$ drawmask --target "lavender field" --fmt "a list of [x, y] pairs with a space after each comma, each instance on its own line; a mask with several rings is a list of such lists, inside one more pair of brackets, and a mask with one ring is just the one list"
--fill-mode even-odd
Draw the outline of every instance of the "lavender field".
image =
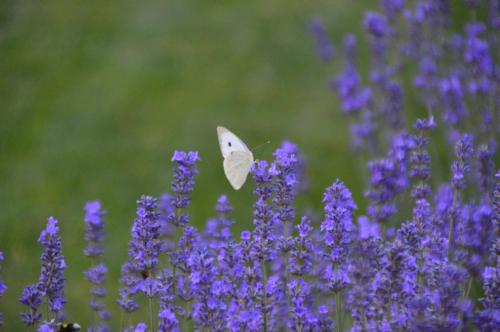
[[[55, 209], [38, 222], [16, 228], [13, 217], [17, 205], [5, 206], [0, 241], [0, 327], [12, 331], [107, 331], [500, 331], [500, 172], [498, 146], [500, 130], [500, 0], [382, 0], [346, 10], [352, 33], [330, 22], [332, 15], [311, 7], [292, 7], [275, 17], [303, 33], [302, 47], [295, 56], [294, 48], [265, 43], [285, 65], [270, 76], [288, 78], [288, 83], [275, 78], [270, 81], [281, 87], [274, 93], [264, 74], [254, 81], [267, 93], [252, 91], [246, 98], [283, 98], [289, 107], [298, 102], [304, 110], [271, 112], [247, 110], [235, 114], [206, 111], [203, 119], [194, 113], [167, 110], [170, 122], [148, 119], [161, 124], [147, 136], [147, 125], [139, 131], [156, 160], [132, 157], [142, 144], [128, 145], [131, 167], [150, 181], [145, 183], [129, 180], [130, 191], [116, 181], [113, 168], [129, 159], [103, 163], [108, 169], [99, 181], [84, 179], [90, 186], [75, 196], [82, 200], [74, 212], [72, 203], [64, 207], [64, 195], [73, 203], [72, 192], [39, 198]], [[217, 148], [216, 125], [227, 125], [253, 147], [271, 138], [271, 143], [253, 152], [256, 158], [243, 190], [234, 192], [223, 177], [222, 158]], [[157, 146], [159, 132], [178, 126], [188, 131], [176, 131], [162, 149]], [[129, 197], [133, 193], [137, 204], [120, 205], [116, 199], [108, 207], [106, 195]], [[150, 173], [155, 162], [169, 183], [159, 181]], [[61, 176], [84, 169], [76, 160]], [[259, 11], [280, 12], [280, 4], [259, 7]], [[288, 10], [295, 15], [288, 21], [283, 18]], [[299, 99], [321, 101], [300, 104]], [[177, 101], [190, 99], [191, 91]], [[334, 17], [343, 16], [341, 5]], [[232, 100], [229, 109], [242, 101]], [[210, 42], [199, 49], [210, 49]], [[90, 123], [100, 116], [85, 119]]]

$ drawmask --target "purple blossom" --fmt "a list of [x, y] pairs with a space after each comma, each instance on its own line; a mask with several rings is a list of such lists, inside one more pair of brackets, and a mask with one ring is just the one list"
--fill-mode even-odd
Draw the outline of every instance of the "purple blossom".
[[175, 209], [168, 218], [168, 220], [172, 225], [184, 227], [189, 223], [189, 217], [187, 213], [179, 212], [186, 208], [190, 204], [191, 200], [189, 194], [193, 191], [194, 183], [194, 176], [199, 173], [196, 164], [200, 159], [197, 152], [189, 152], [175, 151], [171, 160], [177, 163], [177, 165], [174, 169], [173, 174], [173, 180], [171, 186], [171, 190], [175, 195], [172, 199], [172, 205]]
[[483, 282], [484, 297], [480, 300], [484, 309], [477, 314], [476, 322], [481, 331], [494, 331], [500, 329], [500, 299], [498, 295], [500, 292], [500, 269], [497, 267], [491, 267], [489, 266], [484, 269], [482, 276]]
[[457, 142], [455, 145], [455, 152], [457, 159], [453, 162], [452, 167], [452, 184], [455, 189], [462, 189], [465, 185], [465, 176], [469, 173], [470, 169], [470, 162], [474, 152], [473, 147], [473, 136], [469, 134], [464, 134]]
[[330, 41], [326, 31], [322, 23], [319, 19], [314, 19], [309, 22], [309, 28], [315, 40], [317, 49], [320, 57], [322, 61], [326, 63], [331, 62], [335, 55], [335, 49], [333, 45]]
[[316, 316], [312, 310], [310, 298], [311, 296], [311, 288], [307, 282], [302, 279], [292, 279], [287, 285], [291, 300], [290, 317], [288, 324], [289, 329], [293, 331], [313, 331], [317, 326], [317, 320]]
[[343, 111], [348, 114], [359, 111], [368, 105], [371, 100], [371, 90], [368, 88], [361, 87], [361, 79], [356, 67], [356, 56], [357, 44], [356, 39], [353, 35], [349, 35], [344, 38], [344, 51], [346, 59], [346, 62], [342, 73], [337, 76], [331, 83], [331, 85], [336, 91], [342, 103]]
[[495, 181], [494, 173], [495, 171], [495, 163], [494, 158], [495, 154], [494, 147], [490, 144], [481, 144], [478, 148], [477, 154], [476, 169], [476, 173], [477, 183], [479, 188], [481, 192], [487, 194], [491, 193], [494, 187]]
[[59, 235], [59, 227], [57, 227], [58, 221], [53, 217], [49, 217], [48, 220], [46, 229], [42, 231], [38, 241], [44, 248], [41, 258], [42, 263], [40, 277], [37, 286], [39, 290], [43, 293], [47, 300], [49, 309], [56, 317], [58, 313], [63, 311], [66, 301], [64, 297], [64, 288], [66, 280], [64, 276], [64, 271], [67, 267], [62, 253], [61, 242], [61, 238]]
[[[87, 242], [83, 253], [88, 257], [95, 259], [99, 258], [104, 252], [102, 245], [104, 240], [104, 223], [102, 218], [106, 213], [101, 210], [101, 205], [99, 201], [88, 202], [85, 206], [85, 216], [86, 230], [85, 239]], [[107, 292], [105, 286], [103, 285], [106, 280], [107, 267], [102, 262], [91, 267], [84, 272], [86, 280], [91, 283], [91, 291], [92, 297], [90, 302], [90, 306], [98, 315], [102, 319], [107, 320], [111, 318], [104, 302], [100, 300], [105, 296]], [[107, 324], [101, 322], [93, 327], [89, 327], [89, 331], [101, 331], [99, 332], [109, 331]]]
[[210, 328], [219, 331], [224, 329], [226, 306], [223, 296], [224, 297], [228, 288], [225, 283], [217, 280], [217, 269], [214, 263], [214, 258], [209, 256], [208, 251], [195, 250], [189, 258], [189, 266], [191, 270], [190, 275], [190, 286], [194, 301], [192, 308], [192, 317], [195, 324], [201, 328]]
[[289, 261], [288, 260], [289, 266], [288, 267], [292, 275], [302, 276], [307, 274], [311, 271], [312, 265], [313, 245], [312, 240], [310, 236], [313, 230], [312, 226], [310, 225], [311, 221], [308, 217], [304, 216], [301, 220], [300, 224], [296, 226], [298, 236], [295, 240], [291, 249]]
[[375, 38], [381, 38], [387, 35], [388, 32], [387, 23], [384, 16], [377, 13], [371, 12], [367, 12], [365, 16], [363, 24], [365, 29]]
[[323, 240], [329, 251], [324, 254], [330, 263], [326, 267], [325, 276], [327, 280], [327, 284], [332, 292], [338, 292], [347, 286], [350, 282], [347, 272], [348, 268], [347, 264], [347, 257], [350, 251], [349, 247], [351, 243], [353, 230], [352, 219], [353, 212], [357, 207], [353, 200], [350, 192], [340, 180], [336, 180], [326, 191], [323, 198], [325, 218], [320, 227], [323, 236]]
[[256, 196], [257, 200], [254, 206], [254, 218], [253, 223], [255, 227], [253, 234], [256, 253], [260, 260], [269, 261], [271, 258], [273, 244], [275, 240], [274, 233], [273, 235], [275, 217], [269, 199], [273, 193], [272, 180], [272, 173], [266, 161], [261, 161], [253, 165], [252, 171], [254, 180], [256, 184], [256, 188], [253, 194]]
[[85, 215], [84, 219], [86, 226], [85, 240], [87, 241], [86, 246], [84, 250], [84, 254], [88, 257], [97, 258], [103, 254], [103, 248], [102, 246], [104, 238], [104, 223], [102, 217], [107, 213], [101, 210], [101, 203], [98, 201], [94, 201], [90, 202], [87, 202], [84, 209], [85, 211]]
[[39, 322], [42, 318], [42, 314], [38, 310], [42, 303], [44, 294], [43, 292], [39, 290], [36, 284], [25, 287], [22, 294], [19, 300], [22, 304], [28, 307], [28, 312], [21, 312], [20, 315], [24, 324], [28, 326], [33, 326]]
[[439, 89], [442, 102], [443, 102], [444, 109], [442, 114], [443, 120], [453, 126], [457, 125], [462, 122], [467, 115], [467, 110], [464, 102], [463, 95], [463, 91], [462, 84], [459, 78], [455, 75], [450, 76], [450, 77], [443, 79], [440, 83]]

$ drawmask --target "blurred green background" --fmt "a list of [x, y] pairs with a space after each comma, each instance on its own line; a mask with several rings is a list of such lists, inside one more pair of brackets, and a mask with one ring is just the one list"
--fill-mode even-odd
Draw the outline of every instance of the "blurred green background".
[[67, 318], [85, 325], [92, 316], [88, 306], [89, 288], [81, 273], [90, 263], [82, 254], [84, 243], [83, 204], [89, 200], [100, 199], [109, 214], [106, 219], [107, 234], [104, 260], [110, 269], [108, 302], [117, 323], [120, 317], [115, 303], [120, 266], [126, 258], [130, 227], [134, 217], [136, 199], [142, 194], [158, 195], [169, 190], [172, 165], [169, 159], [175, 149], [199, 151], [202, 159], [190, 210], [193, 223], [201, 228], [213, 212], [218, 194], [227, 193], [235, 208], [234, 215], [239, 230], [251, 227], [253, 197], [251, 180], [240, 192], [233, 191], [224, 176], [215, 127], [222, 124], [237, 133], [251, 148], [271, 139], [271, 143], [254, 152], [256, 159], [272, 159], [271, 153], [285, 138], [295, 142], [307, 157], [312, 190], [299, 201], [303, 209], [320, 209], [322, 191], [338, 177], [345, 181], [358, 201], [362, 194], [361, 163], [349, 150], [349, 129], [333, 95], [328, 91], [327, 81], [334, 68], [320, 64], [306, 23], [313, 17], [321, 17], [336, 45], [347, 32], [361, 33], [363, 10], [376, 7], [376, 1], [183, 1], [23, 1], [5, 0], [0, 3], [0, 180], [0, 248], [6, 256], [0, 276], [9, 287], [0, 305], [5, 317], [5, 331], [23, 330], [17, 313], [23, 309], [18, 300], [24, 286], [38, 279], [41, 249], [37, 239], [49, 215], [59, 218], [67, 264]]

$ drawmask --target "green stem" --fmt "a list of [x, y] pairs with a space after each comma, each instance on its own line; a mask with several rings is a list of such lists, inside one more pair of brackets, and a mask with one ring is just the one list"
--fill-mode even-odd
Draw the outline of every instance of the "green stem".
[[336, 306], [336, 311], [337, 325], [337, 329], [339, 332], [343, 331], [341, 315], [341, 295], [340, 291], [338, 291], [335, 296]]
[[153, 323], [153, 316], [152, 299], [153, 298], [149, 297], [149, 306], [150, 322], [150, 330], [154, 332], [156, 330], [152, 327], [154, 326]]
[[262, 305], [263, 325], [264, 323], [263, 330], [265, 332], [267, 332], [267, 297], [266, 290], [267, 278], [267, 274], [266, 267], [264, 259], [261, 259], [262, 279]]
[[453, 197], [451, 220], [450, 221], [448, 239], [448, 248], [447, 252], [448, 260], [451, 261], [451, 256], [452, 252], [451, 247], [452, 247], [454, 220], [455, 218], [454, 213], [455, 215], [455, 211], [457, 196], [458, 194], [456, 190], [454, 190]]

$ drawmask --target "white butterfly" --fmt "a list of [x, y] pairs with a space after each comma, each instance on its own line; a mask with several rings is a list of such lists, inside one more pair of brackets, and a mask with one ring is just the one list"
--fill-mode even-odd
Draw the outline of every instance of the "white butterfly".
[[224, 159], [223, 166], [225, 174], [231, 185], [235, 190], [239, 190], [245, 182], [254, 161], [253, 155], [244, 142], [229, 130], [218, 125], [217, 131], [220, 148]]

